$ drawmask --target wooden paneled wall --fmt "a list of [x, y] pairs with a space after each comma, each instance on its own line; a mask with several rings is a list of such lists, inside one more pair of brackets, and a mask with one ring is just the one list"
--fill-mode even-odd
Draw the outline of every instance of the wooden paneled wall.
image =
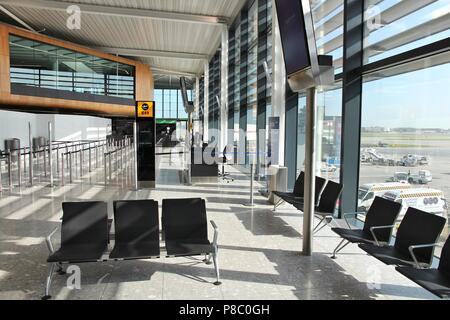
[[9, 35], [11, 34], [69, 49], [71, 50], [130, 65], [135, 66], [135, 92], [137, 100], [153, 100], [154, 83], [152, 71], [149, 66], [139, 62], [115, 56], [94, 50], [89, 48], [53, 38], [5, 24], [0, 23], [0, 110], [2, 107], [19, 111], [22, 109], [32, 112], [33, 108], [40, 111], [48, 109], [48, 113], [56, 113], [60, 111], [79, 114], [80, 113], [93, 115], [119, 117], [134, 117], [134, 105], [130, 106], [92, 102], [68, 100], [39, 97], [16, 95], [11, 94], [10, 75], [9, 42]]

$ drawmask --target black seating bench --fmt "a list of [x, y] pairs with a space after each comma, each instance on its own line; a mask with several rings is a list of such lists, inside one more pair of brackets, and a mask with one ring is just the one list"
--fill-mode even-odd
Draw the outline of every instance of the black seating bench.
[[[343, 185], [329, 180], [326, 184], [320, 197], [319, 203], [315, 207], [314, 212], [314, 216], [320, 219], [319, 223], [315, 226], [313, 232], [316, 233], [318, 232], [332, 221], [336, 208], [339, 199], [342, 193], [343, 189]], [[293, 205], [302, 212], [304, 209], [304, 202], [294, 202]]]
[[[448, 237], [442, 249], [438, 267], [437, 269], [423, 269], [411, 267], [396, 267], [396, 270], [422, 287], [441, 298], [448, 299], [450, 298], [450, 237]], [[434, 247], [436, 244], [430, 244], [428, 245], [424, 245], [421, 247]]]
[[71, 203], [62, 203], [63, 215], [61, 230], [61, 248], [55, 252], [50, 238], [56, 233], [57, 229], [53, 230], [46, 239], [47, 246], [51, 254], [48, 258], [49, 268], [46, 283], [45, 294], [43, 299], [50, 299], [49, 291], [53, 275], [57, 266], [59, 272], [63, 274], [62, 264], [67, 263], [75, 263], [94, 262], [102, 260], [103, 255], [106, 251], [108, 246], [108, 223], [107, 204], [104, 202], [73, 202]]
[[[368, 253], [368, 254], [389, 265], [408, 266], [417, 265], [430, 267], [434, 253], [434, 246], [428, 246], [436, 243], [446, 223], [446, 219], [440, 216], [425, 212], [409, 206], [402, 220], [398, 229], [394, 245], [382, 247], [376, 245], [366, 244], [360, 244], [359, 247]], [[390, 225], [385, 228], [390, 228]], [[423, 245], [427, 245], [425, 248]]]
[[[273, 211], [284, 202], [291, 204], [299, 203], [303, 203], [304, 199], [304, 172], [302, 171], [298, 177], [295, 183], [294, 188], [292, 192], [288, 192], [272, 191], [273, 194], [280, 198], [274, 205]], [[327, 180], [323, 178], [315, 176], [315, 202], [316, 206], [319, 203], [320, 197], [325, 187]]]
[[159, 227], [158, 202], [151, 200], [136, 200], [134, 201], [118, 201], [114, 202], [115, 245], [109, 256], [110, 259], [118, 260], [145, 259], [160, 258]]
[[343, 216], [349, 228], [332, 228], [333, 231], [343, 238], [341, 242], [336, 247], [331, 258], [335, 259], [338, 252], [351, 243], [384, 244], [388, 244], [392, 234], [394, 224], [401, 210], [401, 204], [381, 197], [376, 196], [365, 216], [364, 225], [362, 229], [352, 229], [347, 217], [352, 216], [356, 216], [359, 212], [351, 213], [345, 213]]
[[216, 280], [215, 285], [221, 285], [218, 264], [218, 247], [217, 243], [218, 237], [218, 229], [216, 224], [212, 220], [211, 223], [214, 229], [214, 239], [212, 244], [208, 239], [208, 232], [205, 200], [198, 198], [193, 198], [189, 199], [164, 199], [162, 206], [162, 227], [165, 240], [166, 249], [168, 257], [173, 257], [202, 255], [209, 256], [204, 260], [209, 265], [212, 257], [216, 273]]
[[[60, 274], [64, 273], [62, 264], [116, 261], [160, 258], [160, 251], [158, 202], [151, 200], [136, 200], [132, 201], [114, 201], [114, 216], [115, 236], [114, 247], [108, 255], [109, 232], [110, 222], [108, 222], [107, 206], [106, 202], [73, 202], [63, 203], [63, 216], [61, 228], [61, 248], [55, 252], [51, 240], [58, 228], [52, 231], [46, 240], [50, 255], [47, 260], [49, 268], [43, 300], [51, 299], [49, 292], [53, 276], [56, 269]], [[170, 200], [165, 202], [165, 219], [166, 233], [169, 232], [169, 244], [167, 248], [168, 256], [188, 256], [200, 254], [208, 254], [209, 258], [206, 262], [210, 263], [211, 257], [214, 261], [217, 280], [214, 284], [220, 285], [217, 257], [218, 248], [217, 244], [218, 232], [217, 226], [211, 221], [215, 230], [213, 244], [209, 243], [207, 236], [206, 221], [206, 207], [203, 199], [185, 199], [181, 202]], [[176, 238], [174, 242], [170, 241], [172, 234], [173, 219], [178, 220], [175, 224], [175, 234], [180, 234], [180, 230], [184, 230], [183, 238]], [[190, 232], [193, 237], [188, 237]], [[179, 216], [185, 214], [185, 218]]]

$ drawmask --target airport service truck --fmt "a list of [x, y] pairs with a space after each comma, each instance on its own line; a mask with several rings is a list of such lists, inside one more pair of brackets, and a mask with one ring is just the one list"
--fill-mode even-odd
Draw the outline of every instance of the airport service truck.
[[443, 191], [435, 189], [429, 188], [412, 188], [408, 189], [396, 190], [390, 191], [385, 193], [383, 197], [392, 201], [398, 202], [403, 206], [399, 215], [399, 220], [403, 217], [409, 207], [413, 207], [420, 210], [434, 214], [440, 215], [447, 219], [447, 205], [445, 197]]
[[387, 182], [383, 183], [373, 183], [361, 185], [358, 192], [358, 211], [365, 212], [369, 209], [373, 201], [376, 196], [383, 196], [386, 192], [396, 190], [402, 190], [412, 188], [412, 185], [406, 182]]
[[395, 172], [393, 177], [391, 177], [389, 181], [398, 182], [407, 182], [411, 184], [426, 184], [432, 182], [432, 175], [430, 171], [428, 170], [419, 170], [417, 174], [412, 174], [409, 172]]
[[404, 156], [397, 162], [398, 167], [399, 166], [403, 166], [412, 167], [420, 165], [425, 165], [429, 164], [429, 161], [427, 156], [409, 154]]

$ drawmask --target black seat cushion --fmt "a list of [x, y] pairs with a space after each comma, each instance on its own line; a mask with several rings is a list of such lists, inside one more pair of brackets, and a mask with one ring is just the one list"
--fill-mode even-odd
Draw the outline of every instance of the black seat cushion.
[[206, 240], [207, 241], [197, 240], [188, 240], [184, 242], [176, 241], [166, 241], [166, 250], [168, 256], [190, 256], [195, 255], [208, 254], [212, 252], [213, 248], [210, 242]]
[[321, 195], [318, 206], [317, 211], [323, 215], [330, 214], [334, 214], [338, 200], [343, 190], [343, 185], [332, 181], [328, 181]]
[[115, 242], [114, 248], [110, 255], [111, 259], [138, 259], [156, 257], [160, 256], [159, 235], [159, 226], [158, 203], [152, 200], [135, 200], [131, 201], [118, 201], [114, 202]]
[[272, 191], [273, 194], [283, 199], [284, 201], [284, 197], [294, 197], [294, 194], [291, 192], [286, 192], [276, 191]]
[[374, 244], [374, 240], [372, 235], [361, 229], [354, 229], [336, 228], [332, 228], [332, 232], [333, 231], [340, 236], [350, 242], [355, 243], [361, 243]]
[[103, 254], [106, 250], [106, 247], [97, 245], [82, 244], [80, 245], [68, 245], [63, 247], [51, 255], [47, 260], [48, 263], [55, 262], [66, 262], [70, 263], [81, 262], [94, 262], [100, 260]]
[[414, 265], [414, 261], [410, 254], [405, 253], [399, 250], [392, 246], [380, 247], [375, 245], [367, 244], [360, 244], [359, 247], [366, 252], [384, 263], [388, 265], [395, 265], [410, 266]]
[[[376, 196], [374, 200], [366, 215], [363, 229], [364, 229], [366, 233], [371, 234], [370, 230], [372, 227], [383, 226], [389, 226], [394, 224], [398, 216], [401, 209], [401, 204], [387, 199]], [[392, 232], [392, 228], [387, 228], [385, 229], [378, 229], [374, 230], [375, 233], [378, 240], [384, 242], [389, 242]]]
[[304, 172], [302, 171], [296, 180], [293, 191], [291, 192], [272, 191], [272, 193], [281, 198], [288, 203], [288, 199], [297, 197], [302, 199], [304, 195]]
[[304, 175], [305, 175], [303, 171], [301, 171], [294, 185], [293, 194], [294, 196], [299, 197], [303, 197], [304, 195]]
[[273, 191], [272, 193], [274, 194], [285, 201], [285, 202], [292, 203], [290, 204], [295, 203], [302, 202], [304, 198], [302, 197], [295, 196], [294, 193], [290, 192], [285, 192]]
[[[272, 193], [281, 198], [285, 201], [291, 204], [299, 203], [303, 203], [304, 199], [304, 181], [305, 175], [303, 170], [298, 177], [295, 183], [294, 188], [292, 192], [287, 192], [273, 191]], [[320, 197], [327, 181], [326, 179], [315, 176], [315, 204], [318, 205]]]
[[170, 256], [182, 256], [204, 254], [212, 251], [212, 247], [208, 239], [207, 221], [206, 212], [206, 205], [204, 200], [199, 198], [193, 198], [191, 199], [164, 199], [162, 207], [162, 222], [165, 239], [167, 254]]
[[411, 267], [397, 267], [396, 270], [422, 287], [426, 289], [432, 293], [442, 298], [450, 298], [450, 275], [439, 270], [433, 269], [418, 269]]
[[61, 229], [61, 248], [48, 258], [47, 262], [77, 262], [94, 261], [99, 260], [107, 249], [108, 241], [108, 223], [107, 204], [104, 202], [67, 202], [62, 204], [63, 210], [63, 217]]
[[160, 245], [158, 240], [154, 242], [145, 242], [125, 244], [116, 244], [111, 252], [109, 257], [112, 259], [135, 259], [156, 258], [160, 256]]
[[446, 241], [441, 251], [441, 256], [440, 256], [438, 269], [450, 275], [450, 236], [449, 236]]
[[[409, 247], [412, 245], [431, 244], [437, 242], [438, 239], [446, 223], [446, 219], [437, 215], [419, 210], [412, 207], [409, 207], [397, 231], [395, 245], [396, 249], [406, 255], [409, 255]], [[434, 248], [429, 247], [427, 248], [422, 248], [414, 250], [414, 252], [419, 262], [430, 263], [433, 254]]]
[[164, 199], [162, 206], [162, 223], [166, 241], [178, 241], [183, 242], [192, 239], [200, 240], [203, 241], [208, 240], [206, 209], [205, 201], [199, 198], [195, 198], [191, 199]]

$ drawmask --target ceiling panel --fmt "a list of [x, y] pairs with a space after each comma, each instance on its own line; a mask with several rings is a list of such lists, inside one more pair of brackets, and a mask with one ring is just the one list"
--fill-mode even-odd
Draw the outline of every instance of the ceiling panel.
[[[105, 47], [175, 52], [194, 53], [210, 56], [217, 50], [221, 35], [221, 27], [217, 25], [184, 22], [168, 20], [112, 16], [81, 12], [81, 30], [69, 30], [66, 25], [69, 14], [61, 10], [23, 7], [17, 4], [9, 5], [3, 4], [5, 8], [37, 30], [45, 30], [41, 33], [91, 47]], [[64, 2], [110, 6], [138, 9], [143, 9], [204, 15], [209, 15], [232, 18], [243, 5], [243, 0], [224, 0], [218, 1], [204, 0], [72, 0], [70, 1], [57, 1]], [[200, 74], [203, 69], [203, 60], [156, 57], [148, 58], [139, 59], [158, 69], [168, 69], [182, 72]]]

